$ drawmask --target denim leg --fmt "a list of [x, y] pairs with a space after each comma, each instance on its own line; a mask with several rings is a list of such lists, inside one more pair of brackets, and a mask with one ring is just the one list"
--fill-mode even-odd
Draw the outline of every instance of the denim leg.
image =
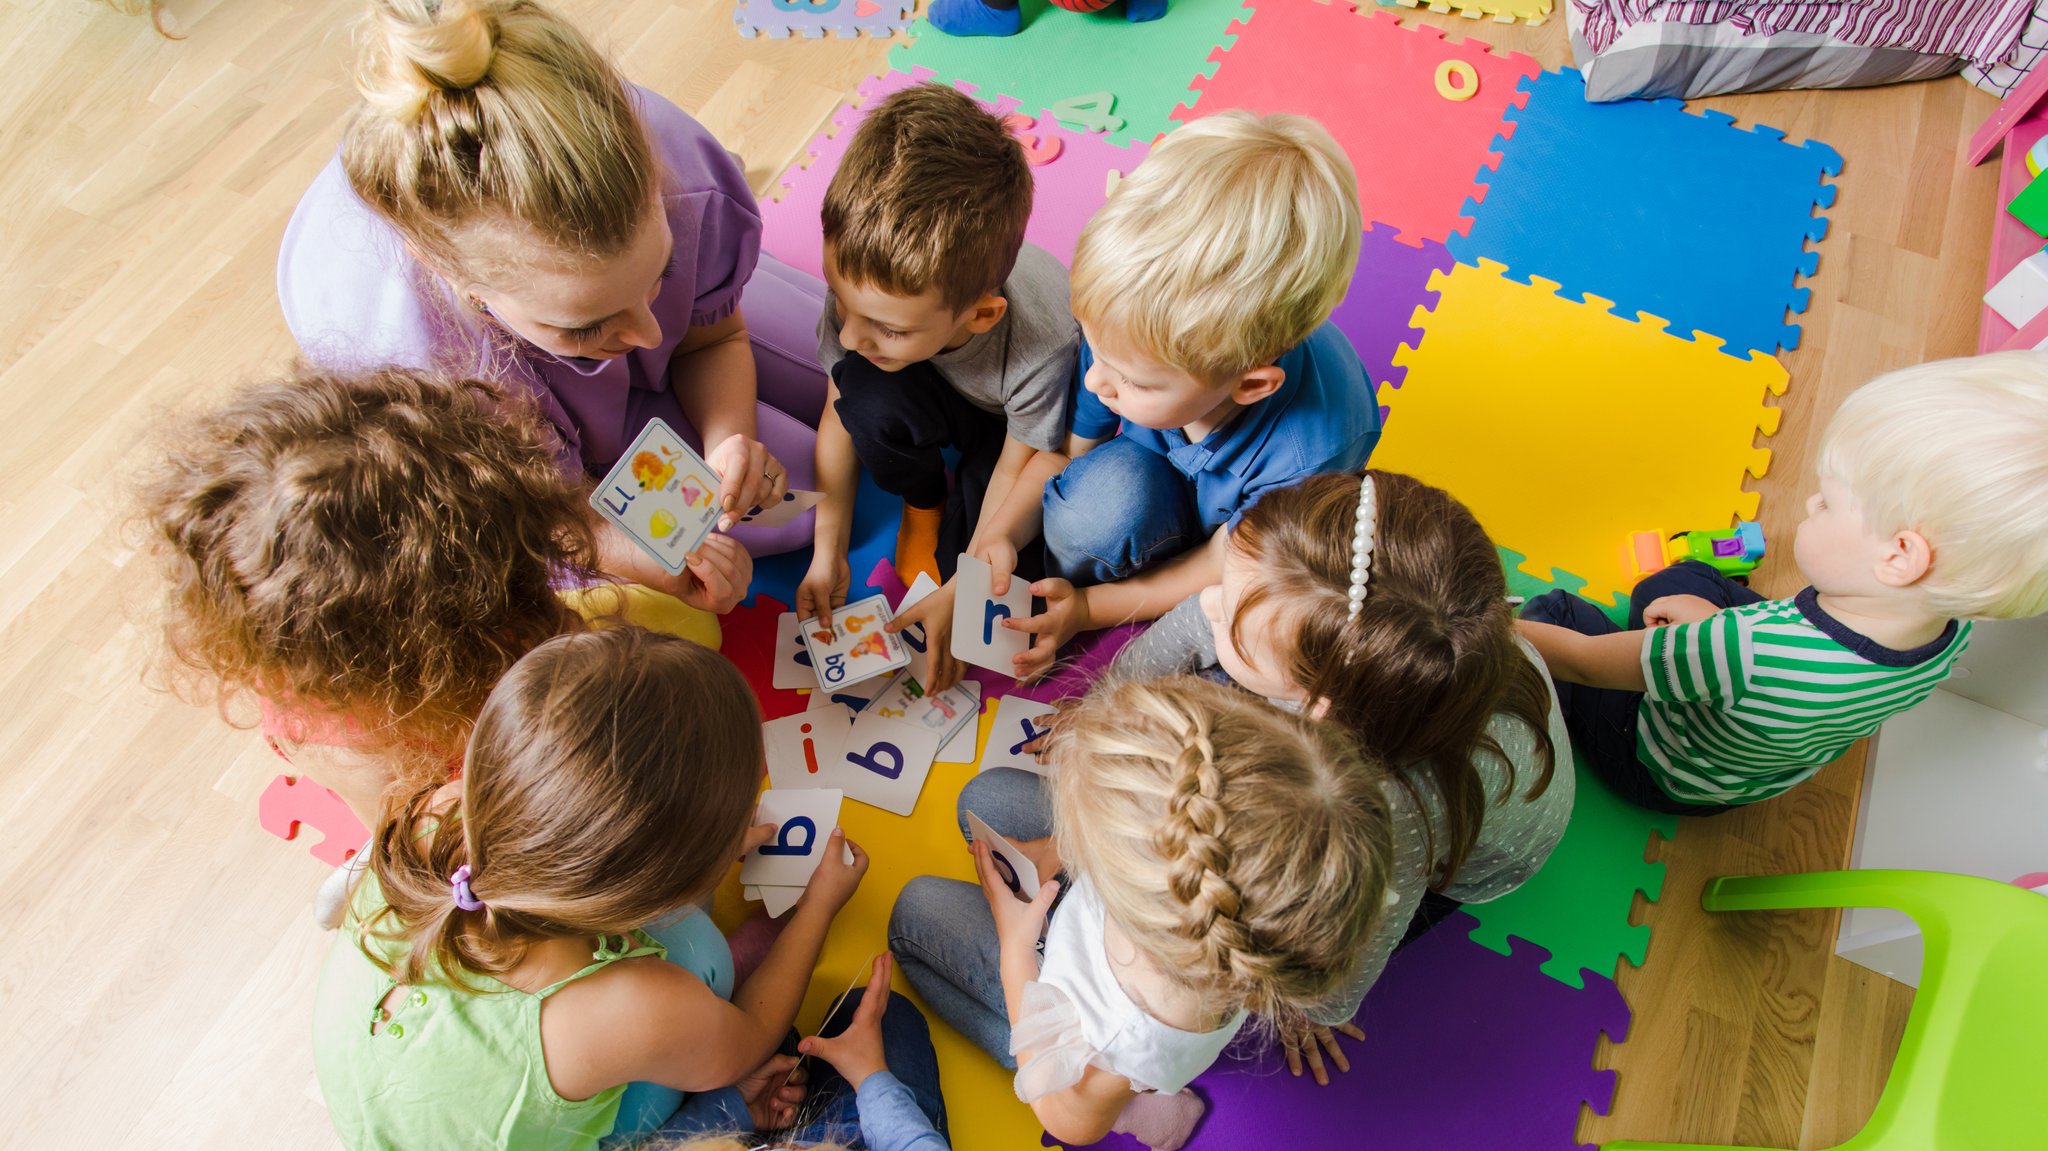
[[[919, 1107], [942, 1138], [947, 1134], [946, 1110], [939, 1075], [939, 1067], [927, 1023], [915, 1006], [905, 997], [891, 992], [880, 1022], [885, 1060], [889, 1071], [908, 1088]], [[856, 988], [828, 1011], [828, 1022], [820, 1032], [830, 1038], [844, 1032], [863, 1001], [866, 988]], [[832, 1071], [836, 1083], [825, 1083], [826, 1087], [843, 1092], [850, 1104], [855, 1093]], [[813, 1141], [823, 1141], [827, 1135], [805, 1136]]]
[[1643, 629], [1643, 613], [1649, 604], [1659, 598], [1671, 595], [1691, 595], [1706, 599], [1722, 609], [1761, 602], [1765, 597], [1697, 560], [1686, 560], [1656, 572], [1639, 582], [1631, 595], [1628, 621], [1629, 630]]
[[[731, 999], [734, 972], [731, 953], [723, 935], [705, 912], [691, 908], [688, 912], [644, 927], [645, 932], [666, 948], [668, 960], [695, 974], [722, 998]], [[684, 1102], [685, 1093], [658, 1084], [637, 1081], [629, 1084], [623, 1094], [613, 1132], [600, 1143], [607, 1149], [630, 1143], [663, 1126]]]
[[993, 831], [1013, 841], [1042, 839], [1052, 834], [1052, 810], [1045, 780], [1034, 772], [1004, 767], [980, 772], [963, 787], [955, 810], [963, 837], [969, 837], [966, 816], [970, 810], [982, 818]]
[[980, 885], [930, 876], [919, 876], [906, 885], [893, 907], [889, 928], [890, 948], [906, 977], [933, 1013], [1008, 1068], [1015, 1069], [1015, 1058], [1009, 1053], [1010, 1025], [1001, 981], [995, 924]]
[[1085, 586], [1119, 581], [1147, 567], [1178, 555], [1200, 544], [1208, 535], [1194, 505], [1192, 482], [1163, 457], [1119, 435], [1078, 458], [1047, 483], [1044, 499], [1043, 533], [1048, 574]]

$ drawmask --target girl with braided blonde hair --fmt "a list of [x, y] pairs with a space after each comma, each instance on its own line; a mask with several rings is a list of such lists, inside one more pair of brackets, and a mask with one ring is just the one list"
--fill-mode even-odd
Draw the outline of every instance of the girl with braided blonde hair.
[[963, 791], [961, 802], [1033, 858], [1042, 877], [1066, 877], [1014, 895], [999, 876], [986, 843], [973, 844], [981, 886], [926, 876], [907, 885], [892, 914], [891, 950], [929, 1007], [1018, 1073], [1015, 1087], [1053, 1137], [1072, 1146], [1124, 1131], [1159, 1151], [1173, 1151], [1189, 1138], [1206, 1105], [1188, 1088], [1255, 1014], [1286, 1031], [1301, 1029], [1315, 1005], [1342, 990], [1378, 917], [1388, 879], [1392, 843], [1380, 776], [1336, 726], [1302, 720], [1238, 691], [1186, 676], [1102, 688], [1061, 719], [1048, 789], [1024, 772], [989, 772]]

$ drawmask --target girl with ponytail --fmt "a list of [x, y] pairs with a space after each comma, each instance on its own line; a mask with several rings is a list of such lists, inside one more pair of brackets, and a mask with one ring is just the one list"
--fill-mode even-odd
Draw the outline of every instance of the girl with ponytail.
[[[533, 0], [368, 0], [355, 79], [361, 100], [337, 154], [302, 198], [287, 229], [279, 259], [279, 300], [302, 353], [322, 367], [355, 371], [392, 365], [484, 377], [534, 394], [556, 430], [556, 462], [575, 477], [604, 475], [651, 417], [660, 417], [698, 445], [723, 478], [721, 502], [732, 521], [811, 481], [814, 434], [825, 385], [813, 357], [823, 285], [760, 254], [760, 214], [739, 165], [708, 131], [663, 96], [629, 83], [570, 23]], [[724, 611], [741, 597], [696, 567], [677, 578], [655, 566], [616, 528], [598, 532], [606, 570], [669, 591], [703, 610]], [[806, 517], [778, 529], [738, 528], [736, 537], [760, 555], [809, 543]]]
[[892, 913], [890, 947], [928, 1007], [1016, 1072], [1016, 1089], [1054, 1138], [1070, 1146], [1094, 1142], [1113, 1130], [1131, 1134], [1157, 1151], [1172, 1151], [1187, 1141], [1206, 1104], [1188, 1088], [1255, 1014], [1285, 1032], [1300, 1030], [1315, 1006], [1343, 989], [1382, 906], [1391, 847], [1380, 777], [1337, 728], [1288, 715], [1240, 692], [1187, 676], [1100, 689], [1062, 718], [1052, 752], [1050, 798], [1029, 773], [991, 770], [967, 785], [959, 802], [1035, 858], [1044, 887], [1013, 895], [993, 867], [986, 844], [973, 845], [981, 886], [927, 876], [907, 884]]
[[[741, 675], [717, 653], [685, 640], [624, 626], [552, 638], [518, 660], [490, 694], [472, 732], [462, 779], [397, 803], [368, 850], [369, 864], [323, 972], [315, 1008], [314, 1047], [322, 1094], [347, 1147], [591, 1149], [606, 1135], [646, 1134], [675, 1112], [679, 1094], [737, 1086], [763, 1130], [787, 1123], [802, 1090], [788, 1085], [794, 1059], [774, 1054], [793, 1021], [831, 921], [859, 884], [867, 857], [855, 847], [847, 865], [836, 830], [808, 890], [758, 969], [734, 993], [722, 941], [691, 936], [682, 955], [638, 927], [672, 920], [706, 898], [733, 861], [775, 830], [748, 826], [763, 765], [756, 704]], [[670, 1089], [668, 1108], [641, 1126], [621, 1119], [628, 1084]]]

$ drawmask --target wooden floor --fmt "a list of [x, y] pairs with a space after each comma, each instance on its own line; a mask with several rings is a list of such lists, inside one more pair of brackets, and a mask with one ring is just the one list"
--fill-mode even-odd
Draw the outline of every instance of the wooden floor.
[[[332, 149], [351, 98], [344, 81], [352, 3], [335, 0], [169, 0], [189, 39], [174, 44], [88, 0], [0, 0], [0, 461], [0, 1046], [0, 1144], [11, 1148], [333, 1146], [315, 1088], [306, 1029], [316, 972], [328, 943], [307, 912], [324, 867], [255, 827], [254, 800], [278, 765], [257, 739], [147, 687], [149, 581], [123, 536], [120, 495], [137, 436], [156, 412], [263, 371], [291, 350], [273, 295], [274, 252], [290, 206]], [[1830, 1145], [1862, 1123], [1882, 1079], [1909, 996], [1829, 956], [1834, 917], [1817, 914], [1707, 918], [1696, 902], [1704, 878], [1727, 872], [1796, 870], [1844, 864], [1859, 769], [1844, 762], [1786, 799], [1714, 821], [1688, 823], [1675, 843], [1651, 849], [1670, 866], [1662, 902], [1640, 909], [1654, 930], [1645, 968], [1621, 976], [1636, 1017], [1629, 1041], [1597, 1057], [1621, 1073], [1614, 1116], [1587, 1120], [1585, 1138], [1676, 1138], [1796, 1147]], [[1993, 102], [1953, 79], [1906, 88], [1713, 100], [1716, 107], [1835, 145], [1848, 159], [1800, 350], [1786, 357], [1793, 381], [1763, 508], [1772, 539], [1788, 540], [1820, 419], [1847, 389], [1884, 368], [1971, 350], [1993, 191], [1991, 171], [1959, 171], [1958, 147]], [[887, 47], [872, 41], [743, 41], [732, 33], [729, 0], [561, 0], [643, 82], [680, 101], [745, 158], [752, 184], [764, 191]], [[1447, 19], [1454, 29], [1565, 63], [1563, 24], [1511, 29]], [[1767, 571], [1766, 591], [1789, 592], [1798, 576], [1783, 565]]]

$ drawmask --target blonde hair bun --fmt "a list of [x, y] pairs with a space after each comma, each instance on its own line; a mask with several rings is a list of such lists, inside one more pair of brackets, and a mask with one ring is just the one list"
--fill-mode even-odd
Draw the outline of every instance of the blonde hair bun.
[[472, 88], [488, 75], [496, 58], [499, 26], [498, 6], [486, 0], [370, 0], [355, 83], [364, 99], [381, 111], [401, 119], [412, 119], [437, 92]]

